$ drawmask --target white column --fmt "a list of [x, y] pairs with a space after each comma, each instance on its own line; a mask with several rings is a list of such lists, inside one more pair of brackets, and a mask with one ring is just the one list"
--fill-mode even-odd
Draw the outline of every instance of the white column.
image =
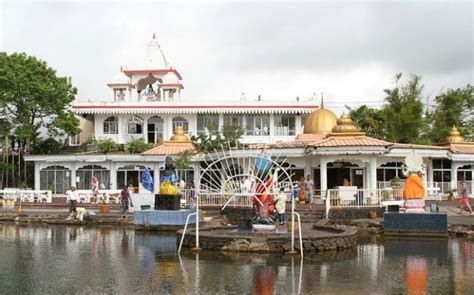
[[327, 190], [327, 161], [325, 158], [321, 158], [320, 161], [320, 172], [321, 198], [325, 197], [324, 192], [325, 191]]
[[218, 116], [218, 131], [221, 132], [223, 131], [224, 120], [223, 115], [224, 117], [223, 113], [219, 113]]
[[73, 186], [77, 188], [76, 175], [76, 162], [72, 162], [71, 167], [71, 179], [70, 177], [71, 186]]
[[269, 122], [269, 126], [268, 126], [270, 130], [269, 129], [269, 134], [268, 134], [270, 138], [274, 138], [273, 137], [275, 133], [275, 126], [274, 113], [271, 113], [270, 115]]
[[375, 156], [371, 158], [370, 159], [370, 174], [369, 172], [370, 178], [369, 185], [371, 186], [368, 188], [374, 190], [377, 189], [377, 160]]
[[142, 132], [143, 130], [143, 135], [142, 133], [145, 142], [148, 142], [148, 136], [147, 138], [148, 128], [147, 124], [148, 122], [148, 118], [144, 118]]
[[453, 162], [451, 164], [451, 189], [457, 189], [457, 171], [458, 165]]
[[110, 189], [122, 189], [117, 187], [117, 177], [116, 164], [115, 162], [111, 162], [110, 165], [110, 173], [109, 171], [110, 175]]
[[35, 161], [34, 164], [34, 189], [36, 190], [40, 190], [40, 166], [39, 162]]
[[296, 135], [302, 132], [301, 119], [301, 115], [296, 115], [295, 118], [295, 129]]
[[311, 159], [306, 158], [305, 162], [305, 166], [304, 170], [305, 176], [304, 174], [305, 180], [307, 175], [311, 175], [311, 177], [313, 173], [312, 172], [312, 167], [311, 169], [312, 163], [312, 159], [310, 158]]

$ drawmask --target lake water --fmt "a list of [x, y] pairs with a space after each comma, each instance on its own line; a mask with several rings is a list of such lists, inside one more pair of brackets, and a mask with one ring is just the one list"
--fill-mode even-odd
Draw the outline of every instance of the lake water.
[[188, 252], [183, 253], [180, 258], [176, 254], [176, 235], [142, 232], [126, 229], [116, 229], [93, 227], [43, 226], [25, 226], [9, 224], [0, 226], [0, 294], [97, 294], [273, 294], [319, 294], [323, 293], [346, 294], [474, 294], [474, 262], [473, 241], [458, 239], [415, 241], [411, 240], [383, 240], [376, 236], [361, 237], [359, 246], [349, 251], [319, 255], [307, 255], [302, 262], [299, 256], [229, 254], [202, 252], [198, 255]]

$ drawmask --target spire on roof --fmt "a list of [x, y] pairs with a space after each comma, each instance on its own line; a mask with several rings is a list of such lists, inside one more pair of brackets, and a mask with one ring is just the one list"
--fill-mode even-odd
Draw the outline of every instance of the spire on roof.
[[320, 108], [323, 109], [324, 108], [323, 93], [322, 91], [321, 94], [321, 101]]
[[155, 33], [153, 33], [153, 39], [155, 39]]

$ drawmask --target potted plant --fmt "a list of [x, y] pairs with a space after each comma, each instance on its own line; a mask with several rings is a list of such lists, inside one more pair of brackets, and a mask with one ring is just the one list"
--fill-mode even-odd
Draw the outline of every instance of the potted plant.
[[401, 183], [400, 177], [396, 176], [394, 177], [390, 180], [391, 187], [394, 188], [399, 188]]
[[110, 208], [109, 204], [106, 203], [107, 199], [107, 196], [105, 194], [101, 194], [99, 198], [100, 206], [99, 204], [99, 209], [101, 213], [105, 213], [109, 212]]

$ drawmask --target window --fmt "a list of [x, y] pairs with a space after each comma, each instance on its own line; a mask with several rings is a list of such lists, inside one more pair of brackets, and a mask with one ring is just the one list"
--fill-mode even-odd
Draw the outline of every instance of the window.
[[285, 115], [281, 115], [279, 116], [275, 116], [274, 121], [274, 135], [277, 136], [291, 136], [296, 134], [295, 123], [295, 117], [293, 116]]
[[142, 134], [143, 119], [137, 116], [134, 116], [130, 118], [127, 125], [128, 127], [128, 134]]
[[243, 126], [242, 119], [243, 115], [239, 114], [231, 114], [233, 115], [227, 114], [229, 115], [224, 115], [223, 120], [223, 121], [224, 126], [231, 125]]
[[103, 133], [106, 134], [118, 134], [118, 119], [115, 117], [108, 117], [105, 121], [104, 119], [103, 128]]
[[50, 166], [45, 168], [40, 171], [40, 190], [50, 190], [54, 193], [65, 193], [67, 189], [71, 186], [70, 170], [62, 166]]
[[80, 141], [80, 136], [78, 133], [77, 135], [71, 136], [69, 136], [69, 145], [72, 146], [76, 146], [81, 144]]
[[450, 160], [442, 159], [433, 159], [433, 182], [437, 182], [440, 184], [433, 184], [440, 187], [442, 192], [446, 192], [449, 187], [450, 187], [451, 175], [451, 162]]
[[262, 136], [266, 136], [270, 134], [270, 130], [269, 125], [270, 120], [269, 115], [251, 115], [247, 116], [247, 135]]
[[219, 119], [219, 115], [217, 114], [198, 114], [197, 117], [197, 132], [198, 134], [207, 133], [206, 128], [211, 125], [212, 134], [215, 134], [214, 135], [218, 133]]
[[184, 133], [188, 134], [189, 132], [189, 124], [187, 120], [182, 117], [176, 117], [172, 119], [173, 129], [173, 133], [174, 133], [177, 126], [181, 126], [183, 127]]
[[403, 163], [401, 162], [390, 162], [379, 166], [381, 167], [377, 169], [377, 182], [381, 182], [384, 184], [380, 187], [385, 187], [389, 186], [389, 182], [393, 179], [397, 177], [401, 179], [407, 178], [403, 175], [402, 171], [402, 167]]
[[81, 168], [76, 171], [76, 177], [77, 181], [76, 184], [78, 189], [84, 190], [91, 189], [91, 182], [94, 176], [99, 180], [99, 189], [110, 189], [110, 171], [105, 168], [101, 166], [95, 165], [89, 165]]

